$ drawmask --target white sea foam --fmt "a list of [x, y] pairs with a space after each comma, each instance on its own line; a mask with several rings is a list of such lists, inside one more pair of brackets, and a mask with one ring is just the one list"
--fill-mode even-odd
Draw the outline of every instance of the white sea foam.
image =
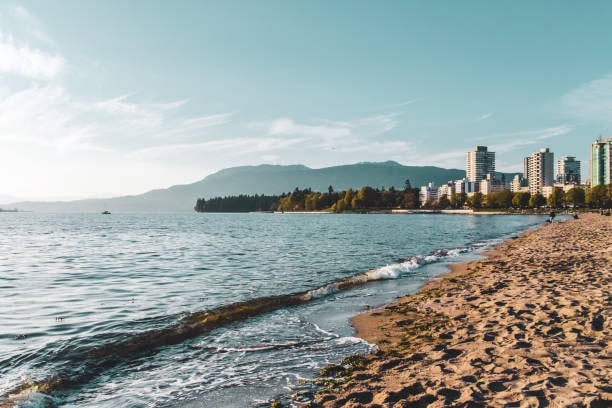
[[368, 278], [368, 280], [375, 280], [396, 279], [399, 277], [401, 270], [400, 272], [401, 264], [392, 264], [376, 269], [367, 272], [366, 275]]
[[349, 345], [353, 344], [362, 343], [369, 345], [369, 343], [362, 339], [357, 337], [351, 336], [344, 336], [346, 337], [341, 337], [335, 340], [336, 344], [341, 345]]
[[339, 336], [335, 333], [334, 333], [327, 331], [323, 329], [315, 323], [312, 323], [312, 325], [315, 329], [317, 331], [333, 338], [337, 338]]
[[455, 257], [470, 250], [466, 248], [457, 248], [448, 250], [444, 249], [436, 250], [433, 254], [424, 256], [420, 255], [411, 258], [402, 262], [386, 265], [382, 267], [370, 270], [362, 274], [356, 275], [338, 282], [335, 282], [310, 291], [303, 295], [303, 299], [307, 301], [324, 297], [330, 294], [338, 292], [343, 289], [350, 286], [363, 284], [374, 281], [398, 279], [402, 274], [411, 272], [424, 265], [434, 263], [446, 258]]
[[335, 282], [307, 292], [304, 296], [303, 295], [304, 300], [308, 300], [321, 298], [333, 293], [339, 292], [339, 283]]

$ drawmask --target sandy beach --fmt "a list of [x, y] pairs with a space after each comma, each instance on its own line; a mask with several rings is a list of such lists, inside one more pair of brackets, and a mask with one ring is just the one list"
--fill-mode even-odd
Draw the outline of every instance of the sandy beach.
[[581, 214], [579, 219], [547, 224], [497, 246], [484, 259], [454, 266], [450, 273], [429, 283], [416, 294], [398, 299], [395, 303], [356, 317], [353, 321], [357, 336], [377, 345], [379, 350], [366, 358], [363, 367], [344, 367], [343, 376], [348, 379], [333, 391], [319, 393], [316, 403], [326, 407], [612, 407], [612, 355], [610, 334], [612, 314], [612, 218], [595, 214]]

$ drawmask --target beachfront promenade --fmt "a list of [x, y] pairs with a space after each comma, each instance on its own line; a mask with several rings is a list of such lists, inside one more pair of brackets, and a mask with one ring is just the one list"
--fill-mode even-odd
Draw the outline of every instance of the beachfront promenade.
[[549, 224], [499, 245], [482, 260], [454, 266], [451, 273], [428, 284], [417, 294], [399, 299], [393, 304], [356, 317], [353, 322], [358, 336], [378, 345], [379, 351], [368, 357], [365, 369], [355, 370], [338, 391], [318, 394], [317, 402], [326, 407], [569, 407], [600, 407], [612, 405], [612, 337], [612, 218], [595, 214], [581, 214], [580, 219]]

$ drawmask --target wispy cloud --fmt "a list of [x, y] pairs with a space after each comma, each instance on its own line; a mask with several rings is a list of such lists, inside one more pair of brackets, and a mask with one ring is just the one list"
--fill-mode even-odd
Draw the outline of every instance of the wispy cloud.
[[16, 75], [28, 78], [39, 79], [47, 79], [55, 76], [62, 72], [66, 64], [66, 60], [60, 55], [47, 53], [39, 49], [33, 48], [26, 44], [20, 44], [10, 35], [6, 35], [0, 32], [0, 73]]
[[393, 129], [397, 126], [398, 122], [396, 118], [396, 114], [385, 114], [343, 121], [339, 121], [324, 119], [317, 119], [298, 124], [293, 118], [279, 118], [271, 121], [250, 123], [248, 127], [254, 129], [262, 129], [269, 135], [281, 135], [290, 136], [299, 135], [317, 138], [325, 140], [335, 140], [345, 138], [349, 139], [374, 137], [387, 132]]
[[345, 153], [358, 157], [381, 157], [386, 158], [399, 154], [406, 154], [412, 151], [412, 144], [404, 140], [395, 140], [391, 137], [382, 135], [396, 128], [399, 123], [396, 112], [347, 120], [313, 119], [303, 122], [299, 122], [291, 118], [279, 118], [274, 120], [248, 123], [247, 128], [253, 130], [263, 130], [266, 137], [274, 137], [280, 141], [290, 142], [285, 148], [292, 149], [284, 152], [288, 155], [295, 155], [297, 151], [309, 151], [319, 155]]
[[587, 123], [592, 122], [599, 124], [612, 125], [612, 74], [584, 83], [561, 97], [561, 105], [566, 115], [570, 117]]
[[486, 120], [492, 117], [494, 115], [491, 113], [487, 113], [485, 114], [484, 114], [475, 119], [476, 122], [478, 122]]
[[465, 164], [467, 149], [462, 148], [451, 150], [449, 149], [436, 153], [412, 157], [410, 161], [410, 165], [416, 165], [429, 166], [431, 165], [446, 168], [465, 168]]
[[[299, 152], [310, 152], [360, 153], [388, 155], [412, 151], [411, 144], [405, 141], [379, 140], [374, 137], [395, 127], [397, 123], [391, 114], [345, 121], [336, 121], [321, 119], [300, 123], [290, 118], [279, 118], [271, 121], [251, 122], [246, 125], [247, 129], [255, 132], [263, 130], [263, 134], [255, 134], [250, 136], [211, 140], [204, 142], [167, 144], [138, 149], [128, 156], [135, 159], [156, 159], [174, 157], [184, 157], [196, 155], [203, 157], [207, 154], [217, 154], [228, 157], [246, 156], [258, 153], [267, 161], [274, 160], [284, 156], [293, 156]], [[228, 114], [202, 118], [203, 123], [223, 123], [228, 119]]]
[[[489, 150], [495, 152], [499, 164], [498, 168], [502, 168], [505, 165], [499, 160], [500, 156], [518, 150], [523, 150], [529, 146], [540, 148], [545, 141], [552, 138], [565, 135], [574, 130], [570, 125], [561, 125], [547, 128], [493, 134], [476, 140], [486, 140]], [[420, 157], [413, 158], [410, 164], [427, 165], [434, 165], [446, 168], [452, 167], [461, 169], [465, 168], [466, 155], [469, 148], [464, 147], [455, 149], [446, 149], [439, 153], [435, 153]], [[492, 140], [501, 140], [501, 142], [496, 143]]]
[[386, 105], [380, 108], [382, 110], [394, 110], [410, 105], [414, 104], [420, 101], [420, 99], [411, 99], [388, 105]]
[[236, 156], [258, 152], [268, 152], [282, 150], [304, 142], [304, 139], [290, 139], [274, 137], [263, 137], [259, 138], [247, 137], [219, 139], [200, 143], [192, 143], [160, 145], [136, 150], [127, 155], [128, 158], [139, 159], [153, 159], [173, 157], [185, 157], [185, 155], [197, 155], [202, 158], [202, 154], [221, 153], [231, 156]]
[[181, 112], [181, 108], [187, 101], [152, 103], [140, 103], [128, 100], [133, 94], [127, 94], [101, 101], [86, 101], [75, 98], [63, 87], [56, 85], [34, 85], [13, 93], [0, 100], [0, 140], [16, 143], [50, 147], [62, 151], [89, 150], [102, 151], [140, 149], [156, 143], [155, 138], [180, 134], [195, 137], [197, 132], [205, 128], [222, 125], [231, 121], [232, 113], [226, 113], [194, 117], [184, 116]]
[[190, 129], [200, 129], [222, 125], [230, 122], [231, 119], [234, 114], [233, 112], [226, 112], [228, 113], [217, 114], [192, 118], [185, 119], [180, 122], [183, 128]]
[[294, 136], [298, 135], [322, 138], [329, 138], [346, 137], [352, 134], [351, 128], [343, 124], [336, 123], [332, 124], [301, 124], [290, 118], [279, 118], [274, 120], [266, 122], [257, 122], [248, 124], [247, 127], [254, 129], [263, 129], [266, 134], [275, 136], [279, 135], [286, 136]]
[[573, 127], [566, 125], [562, 125], [540, 129], [520, 131], [493, 135], [488, 138], [491, 139], [503, 139], [504, 142], [491, 145], [491, 150], [501, 153], [506, 153], [528, 146], [541, 144], [545, 140], [564, 135], [573, 131]]

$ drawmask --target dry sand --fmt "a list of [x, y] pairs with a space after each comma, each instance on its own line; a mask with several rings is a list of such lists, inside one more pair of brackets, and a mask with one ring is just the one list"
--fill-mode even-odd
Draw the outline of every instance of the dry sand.
[[485, 259], [455, 266], [451, 273], [426, 285], [419, 293], [399, 299], [393, 304], [356, 317], [353, 321], [358, 336], [378, 345], [379, 351], [367, 357], [366, 368], [354, 371], [340, 388], [333, 392], [318, 394], [317, 403], [328, 407], [612, 407], [611, 313], [612, 309], [612, 217], [584, 213], [579, 219], [550, 224], [499, 245]]

